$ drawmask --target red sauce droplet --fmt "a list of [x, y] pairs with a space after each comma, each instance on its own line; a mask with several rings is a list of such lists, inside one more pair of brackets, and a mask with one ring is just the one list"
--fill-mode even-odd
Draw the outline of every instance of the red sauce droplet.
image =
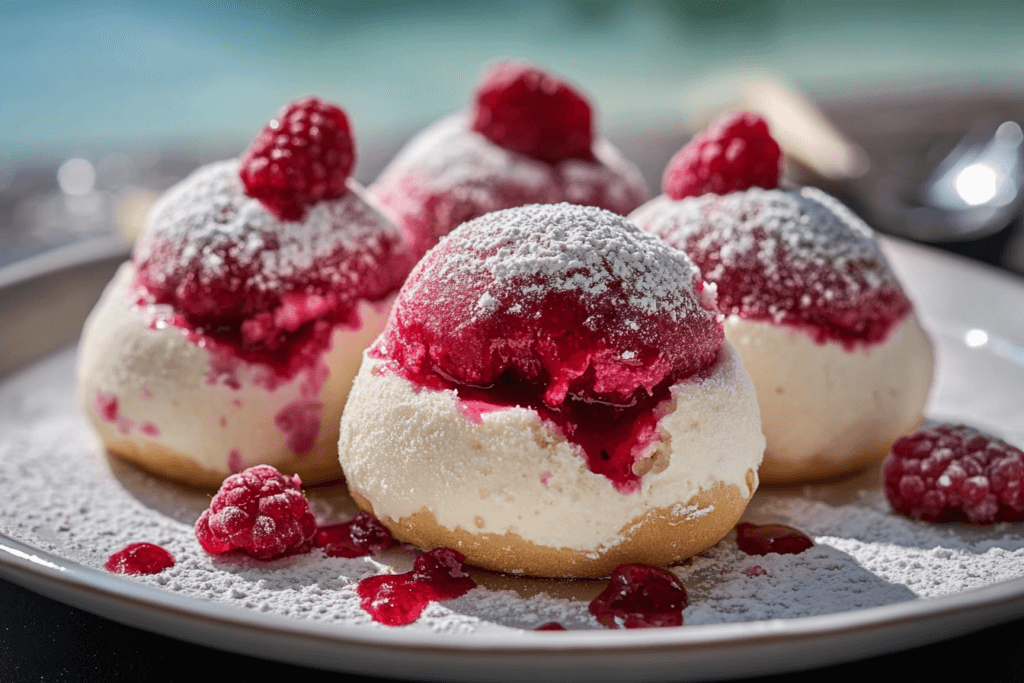
[[765, 555], [769, 553], [786, 554], [797, 554], [801, 553], [814, 545], [812, 539], [802, 532], [791, 527], [779, 524], [757, 525], [746, 523], [739, 523], [737, 527], [737, 544], [742, 551], [750, 555]]
[[105, 568], [112, 573], [127, 574], [156, 574], [175, 565], [175, 561], [172, 555], [164, 549], [154, 544], [142, 542], [130, 544], [121, 550], [111, 555], [105, 564]]
[[317, 530], [314, 542], [316, 547], [322, 547], [328, 556], [350, 558], [371, 555], [393, 547], [396, 543], [387, 528], [374, 516], [362, 510], [351, 522], [321, 527]]
[[552, 621], [544, 624], [540, 626], [535, 629], [537, 631], [565, 631], [567, 630], [564, 626], [557, 622]]
[[753, 577], [765, 575], [768, 573], [764, 568], [759, 565], [754, 565], [745, 569], [743, 573], [749, 577]]
[[608, 587], [590, 603], [589, 610], [601, 624], [609, 628], [643, 628], [679, 626], [683, 623], [682, 611], [688, 606], [687, 594], [684, 586], [677, 576], [666, 570], [643, 564], [627, 564], [619, 567], [612, 573]]
[[398, 575], [383, 575], [370, 577], [359, 582], [357, 589], [362, 608], [377, 622], [392, 626], [406, 625], [415, 621], [430, 602], [458, 598], [477, 586], [475, 582], [464, 570], [463, 565], [465, 558], [463, 554], [452, 549], [443, 547], [432, 550], [417, 557], [412, 571]]

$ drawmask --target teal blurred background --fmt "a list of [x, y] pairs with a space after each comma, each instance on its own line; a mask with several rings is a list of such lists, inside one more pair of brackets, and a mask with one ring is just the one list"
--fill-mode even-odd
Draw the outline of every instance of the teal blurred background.
[[358, 136], [368, 138], [407, 130], [464, 105], [482, 66], [497, 57], [520, 57], [545, 65], [578, 84], [596, 103], [604, 130], [666, 124], [680, 115], [688, 88], [714, 81], [723, 73], [763, 67], [780, 73], [815, 96], [840, 97], [874, 91], [961, 88], [1021, 89], [1024, 70], [1024, 2], [990, 0], [913, 2], [772, 0], [768, 1], [568, 0], [511, 2], [364, 0], [149, 2], [126, 0], [75, 2], [0, 0], [0, 166], [143, 146], [241, 148], [283, 103], [311, 92], [341, 103], [350, 113]]

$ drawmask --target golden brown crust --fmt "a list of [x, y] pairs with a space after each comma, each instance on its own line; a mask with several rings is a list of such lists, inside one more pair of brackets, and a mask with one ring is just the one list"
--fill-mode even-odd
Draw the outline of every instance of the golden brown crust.
[[[670, 508], [655, 509], [625, 525], [621, 533], [624, 541], [601, 552], [588, 552], [537, 545], [515, 534], [474, 533], [460, 527], [452, 530], [440, 525], [431, 511], [425, 508], [401, 520], [381, 519], [396, 538], [422, 548], [451, 547], [463, 553], [470, 564], [489, 570], [546, 577], [598, 578], [609, 575], [617, 566], [628, 563], [666, 565], [683, 560], [715, 544], [731, 530], [742, 514], [755, 487], [753, 470], [747, 474], [749, 496], [732, 486], [717, 484], [710, 490], [702, 490], [683, 505], [711, 510], [696, 519], [673, 516]], [[373, 506], [364, 496], [350, 487], [351, 496], [363, 510], [374, 513]]]
[[[230, 473], [211, 470], [200, 466], [193, 460], [174, 450], [153, 442], [139, 442], [121, 438], [105, 439], [104, 444], [110, 454], [131, 462], [157, 476], [193, 487], [216, 490]], [[293, 458], [274, 464], [275, 468], [285, 474], [298, 474], [304, 484], [314, 484], [344, 478], [335, 458], [332, 464], [330, 459], [318, 457], [317, 449], [324, 448], [323, 444], [318, 444], [314, 450], [300, 458]]]

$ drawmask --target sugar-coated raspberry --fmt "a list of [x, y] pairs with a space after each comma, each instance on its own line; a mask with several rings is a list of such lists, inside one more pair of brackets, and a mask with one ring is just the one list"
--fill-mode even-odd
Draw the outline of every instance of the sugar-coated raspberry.
[[273, 214], [282, 220], [301, 221], [309, 206], [319, 201], [344, 195], [347, 181], [355, 162], [354, 142], [346, 114], [339, 107], [310, 96], [289, 104], [265, 126], [242, 157], [239, 174], [248, 195], [257, 199]]
[[626, 564], [618, 567], [611, 575], [608, 587], [590, 603], [589, 610], [601, 624], [609, 628], [645, 628], [679, 626], [684, 622], [682, 612], [688, 605], [688, 597], [684, 586], [676, 575], [664, 569], [642, 564]]
[[531, 65], [511, 61], [497, 64], [484, 75], [476, 91], [472, 128], [501, 147], [552, 163], [572, 158], [592, 160], [594, 156], [592, 149], [593, 139], [591, 107], [585, 98], [566, 83]]
[[1016, 522], [1024, 520], [1024, 452], [999, 440], [986, 436], [967, 426], [942, 425], [921, 430], [896, 442], [883, 466], [885, 489], [888, 500], [896, 512], [919, 520], [931, 522], [966, 521], [975, 523]]
[[732, 112], [719, 117], [705, 130], [697, 135], [673, 157], [666, 168], [663, 179], [663, 193], [674, 199], [713, 193], [720, 195], [757, 186], [772, 190], [779, 185], [781, 151], [779, 145], [770, 135], [767, 124], [759, 115], [751, 112]]
[[239, 549], [258, 559], [268, 560], [309, 551], [313, 546], [313, 541], [317, 528], [315, 519], [303, 494], [300, 477], [283, 475], [272, 466], [258, 465], [228, 477], [212, 500], [209, 509], [203, 512], [195, 526], [196, 538], [208, 553], [217, 554]]

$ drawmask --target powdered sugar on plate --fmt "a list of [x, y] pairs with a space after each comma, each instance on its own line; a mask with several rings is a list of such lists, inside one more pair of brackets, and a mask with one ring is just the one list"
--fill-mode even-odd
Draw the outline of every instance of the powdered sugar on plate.
[[[118, 578], [141, 582], [194, 600], [218, 602], [246, 610], [320, 623], [383, 630], [360, 609], [354, 584], [372, 574], [408, 571], [414, 555], [409, 549], [397, 548], [374, 558], [328, 558], [320, 551], [265, 563], [242, 557], [211, 557], [201, 550], [191, 528], [209, 501], [209, 494], [175, 486], [103, 455], [73, 400], [74, 352], [69, 349], [3, 381], [0, 395], [0, 532], [35, 547], [100, 571], [108, 556], [131, 542], [147, 541], [165, 547], [176, 559], [175, 567], [153, 576]], [[877, 471], [832, 484], [759, 491], [745, 517], [755, 523], [780, 522], [799, 528], [813, 537], [817, 545], [800, 555], [747, 556], [737, 549], [733, 532], [711, 549], [673, 569], [685, 583], [691, 599], [683, 624], [692, 625], [821, 615], [955, 593], [1024, 575], [1024, 529], [1019, 525], [974, 526], [922, 524], [893, 514], [882, 496]], [[561, 582], [474, 572], [479, 588], [456, 600], [431, 605], [410, 629], [466, 636], [531, 628], [557, 620], [570, 629], [600, 628], [587, 611], [587, 602], [605, 587], [603, 581]], [[343, 522], [357, 511], [341, 486], [308, 490], [312, 508], [321, 523]]]

